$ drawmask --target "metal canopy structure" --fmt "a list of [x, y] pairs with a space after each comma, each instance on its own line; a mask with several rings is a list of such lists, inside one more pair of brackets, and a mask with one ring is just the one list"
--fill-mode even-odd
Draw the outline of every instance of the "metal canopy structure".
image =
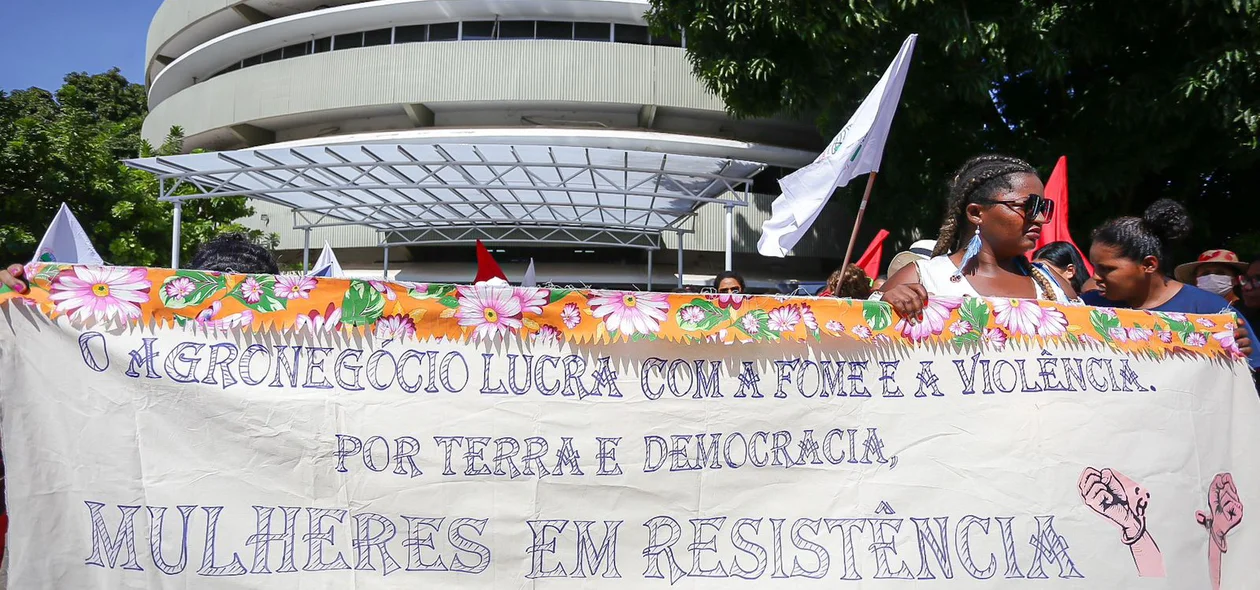
[[[161, 180], [161, 199], [175, 203], [178, 217], [183, 200], [242, 195], [292, 208], [295, 228], [309, 231], [315, 228], [351, 225], [367, 226], [378, 231], [381, 246], [470, 243], [479, 239], [499, 243], [614, 246], [654, 250], [660, 248], [663, 232], [688, 233], [687, 223], [701, 205], [725, 205], [729, 219], [732, 207], [747, 205], [750, 180], [765, 165], [736, 159], [662, 153], [643, 150], [491, 143], [461, 143], [444, 141], [275, 146], [244, 150], [128, 160], [126, 165], [156, 174]], [[185, 184], [196, 186], [199, 194], [178, 195]]]

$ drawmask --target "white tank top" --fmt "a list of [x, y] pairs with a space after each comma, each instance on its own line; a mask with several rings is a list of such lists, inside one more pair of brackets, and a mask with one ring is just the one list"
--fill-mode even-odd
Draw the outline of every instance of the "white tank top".
[[[965, 277], [955, 283], [951, 278], [958, 269], [948, 256], [944, 255], [914, 262], [919, 278], [919, 283], [932, 295], [952, 297], [977, 297], [981, 296]], [[1055, 277], [1040, 264], [1032, 264], [1033, 270], [1046, 278], [1053, 289], [1054, 300], [1066, 303], [1070, 301]], [[1046, 293], [1038, 282], [1034, 281], [1039, 299], [1047, 300], [1051, 297]]]

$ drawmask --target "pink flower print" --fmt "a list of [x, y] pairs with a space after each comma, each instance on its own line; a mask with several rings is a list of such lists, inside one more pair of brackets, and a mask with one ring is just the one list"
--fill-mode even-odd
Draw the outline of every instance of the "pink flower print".
[[460, 325], [474, 328], [473, 337], [481, 339], [502, 338], [519, 330], [522, 326], [520, 302], [516, 297], [513, 289], [509, 287], [483, 283], [472, 286], [458, 287], [459, 305], [456, 314]]
[[1148, 341], [1154, 334], [1152, 330], [1134, 327], [1126, 330], [1129, 341], [1140, 342]]
[[1226, 330], [1213, 334], [1213, 339], [1216, 340], [1223, 349], [1230, 353], [1231, 357], [1240, 358], [1245, 356], [1237, 344], [1233, 330]]
[[838, 321], [834, 320], [829, 320], [825, 325], [825, 327], [828, 331], [836, 334], [840, 334], [845, 332], [845, 326]]
[[196, 287], [190, 278], [184, 277], [178, 277], [165, 284], [165, 293], [168, 299], [182, 299], [192, 294]]
[[1167, 319], [1180, 322], [1184, 322], [1188, 321], [1188, 317], [1184, 313], [1174, 312], [1159, 312], [1158, 316], [1160, 315]]
[[741, 318], [740, 323], [745, 332], [750, 335], [754, 335], [758, 333], [760, 329], [759, 322], [752, 314], [746, 314]]
[[581, 320], [581, 311], [577, 304], [573, 303], [567, 303], [563, 308], [561, 312], [561, 318], [566, 328], [572, 330], [580, 324]]
[[800, 312], [802, 320], [810, 332], [817, 332], [819, 329], [819, 324], [817, 318], [808, 303], [800, 305]]
[[997, 325], [1005, 328], [1012, 337], [1021, 335], [1032, 336], [1037, 335], [1038, 327], [1044, 316], [1043, 310], [1036, 301], [1016, 299], [993, 299], [992, 303]]
[[148, 272], [143, 268], [111, 267], [74, 267], [59, 274], [51, 286], [50, 298], [55, 304], [55, 311], [67, 314], [73, 319], [82, 321], [92, 317], [98, 321], [117, 321], [138, 320], [141, 314], [140, 305], [149, 301], [149, 291], [152, 285], [147, 278]]
[[377, 339], [389, 341], [389, 340], [410, 339], [415, 337], [416, 331], [414, 320], [411, 316], [405, 315], [387, 315], [379, 318], [374, 325], [374, 334]]
[[1050, 308], [1042, 308], [1042, 318], [1038, 326], [1037, 331], [1038, 335], [1044, 337], [1057, 337], [1061, 336], [1067, 332], [1068, 321], [1064, 314], [1059, 310]]
[[1108, 331], [1108, 335], [1115, 341], [1123, 343], [1128, 341], [1128, 332], [1123, 328], [1110, 328]]
[[333, 303], [329, 303], [323, 314], [313, 310], [305, 314], [298, 315], [294, 326], [298, 332], [304, 330], [312, 334], [329, 333], [336, 331], [341, 327], [341, 310]]
[[1207, 338], [1201, 333], [1195, 332], [1187, 335], [1184, 340], [1186, 345], [1198, 348], [1205, 346], [1207, 343]]
[[614, 331], [628, 336], [636, 334], [651, 334], [660, 330], [660, 322], [666, 319], [669, 306], [668, 295], [655, 293], [631, 293], [609, 292], [590, 298], [590, 306], [594, 317], [602, 319], [605, 326], [609, 331]]
[[1198, 318], [1195, 322], [1204, 328], [1212, 328], [1216, 326], [1215, 322], [1210, 319], [1206, 318]]
[[248, 326], [253, 323], [254, 317], [252, 310], [247, 310], [216, 319], [214, 318], [221, 310], [223, 304], [219, 301], [215, 301], [209, 307], [198, 314], [194, 321], [200, 326], [208, 330], [217, 330], [222, 331], [234, 328]]
[[[1107, 315], [1113, 318], [1117, 318], [1118, 316], [1116, 311], [1112, 308], [1098, 308], [1098, 311], [1103, 314]], [[1182, 317], [1183, 321], [1185, 319], [1184, 314]]]
[[1158, 337], [1160, 341], [1166, 344], [1173, 344], [1173, 332], [1166, 330], [1162, 330], [1157, 332]]
[[912, 323], [906, 318], [902, 318], [895, 327], [903, 337], [908, 339], [912, 342], [919, 342], [940, 334], [945, 330], [945, 323], [949, 318], [952, 312], [960, 307], [963, 300], [959, 297], [934, 297], [929, 300], [921, 312], [922, 318]]
[[983, 333], [983, 340], [995, 350], [1003, 350], [1007, 342], [1008, 338], [1007, 334], [1003, 330], [995, 328], [985, 329]]
[[369, 280], [369, 285], [375, 290], [383, 295], [386, 300], [391, 301], [395, 301], [397, 297], [396, 293], [392, 290], [386, 282], [378, 280]]
[[532, 336], [533, 341], [538, 343], [551, 344], [558, 343], [561, 339], [562, 334], [558, 329], [553, 326], [547, 325], [542, 325]]
[[861, 325], [851, 329], [852, 334], [858, 338], [864, 340], [871, 340], [873, 333], [869, 326]]
[[517, 299], [522, 310], [522, 314], [532, 314], [537, 315], [542, 313], [544, 307], [549, 303], [550, 290], [526, 287], [516, 288], [514, 294]]
[[695, 324], [704, 320], [705, 316], [704, 311], [697, 306], [693, 305], [686, 305], [679, 309], [678, 316], [679, 323]]
[[973, 329], [972, 325], [968, 322], [964, 320], [960, 320], [950, 325], [949, 330], [954, 336], [959, 337], [971, 333]]
[[240, 289], [242, 297], [246, 303], [255, 304], [259, 302], [263, 295], [263, 286], [253, 277], [248, 275], [241, 284]]
[[768, 328], [773, 331], [781, 333], [794, 331], [801, 320], [799, 309], [797, 306], [785, 306], [774, 309], [770, 312], [769, 317]]
[[276, 277], [276, 281], [274, 291], [277, 297], [282, 297], [289, 300], [302, 299], [309, 299], [309, 293], [317, 286], [317, 282], [314, 278], [297, 275], [281, 275]]
[[742, 294], [723, 293], [718, 295], [715, 297], [709, 297], [710, 300], [716, 299], [717, 304], [721, 308], [729, 308], [737, 310], [742, 306], [747, 296]]

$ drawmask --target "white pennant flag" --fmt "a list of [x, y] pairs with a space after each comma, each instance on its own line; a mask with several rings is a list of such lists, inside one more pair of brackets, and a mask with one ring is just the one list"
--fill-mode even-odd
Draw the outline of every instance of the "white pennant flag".
[[534, 261], [531, 257], [530, 263], [526, 271], [521, 284], [522, 287], [536, 287], [537, 284]]
[[328, 242], [325, 243], [320, 255], [308, 276], [314, 277], [333, 278], [344, 278], [344, 273]]
[[779, 181], [782, 195], [772, 203], [772, 217], [763, 224], [757, 251], [764, 256], [783, 257], [798, 243], [816, 219], [836, 188], [844, 186], [855, 176], [878, 171], [887, 135], [901, 95], [917, 35], [910, 35], [904, 42], [899, 52], [877, 84], [828, 147], [814, 162]]
[[101, 266], [105, 263], [91, 243], [84, 229], [65, 203], [62, 203], [60, 209], [39, 244], [32, 262], [50, 262]]

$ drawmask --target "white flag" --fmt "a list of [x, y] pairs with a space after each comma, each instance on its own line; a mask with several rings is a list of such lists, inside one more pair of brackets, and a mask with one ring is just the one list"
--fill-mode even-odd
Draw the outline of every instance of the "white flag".
[[537, 284], [534, 261], [531, 257], [530, 263], [526, 271], [521, 284], [522, 287], [536, 287]]
[[333, 278], [344, 278], [344, 273], [328, 242], [325, 242], [322, 252], [317, 260], [308, 276], [314, 277]]
[[60, 209], [39, 244], [32, 262], [51, 262], [101, 266], [105, 263], [89, 240], [86, 232], [66, 204], [62, 203]]
[[836, 188], [844, 186], [855, 176], [878, 171], [888, 132], [901, 95], [917, 35], [909, 35], [896, 57], [873, 89], [828, 147], [814, 162], [779, 181], [782, 195], [772, 203], [772, 217], [763, 224], [763, 232], [758, 244], [758, 251], [765, 256], [783, 257], [794, 247], [809, 229]]

